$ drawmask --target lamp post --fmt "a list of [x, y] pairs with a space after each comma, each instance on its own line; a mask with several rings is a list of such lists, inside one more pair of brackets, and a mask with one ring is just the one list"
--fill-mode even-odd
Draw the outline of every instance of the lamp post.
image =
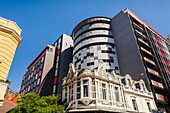
[[133, 82], [132, 85], [133, 87], [134, 82], [139, 78], [145, 74], [142, 73], [136, 77]]
[[[139, 78], [145, 74], [142, 73], [136, 77], [133, 81], [132, 86], [133, 94], [134, 92], [133, 86], [135, 82], [138, 78]], [[139, 109], [137, 105], [136, 103], [136, 105], [138, 112], [139, 113]], [[135, 100], [137, 103], [136, 99], [135, 95], [134, 94]]]

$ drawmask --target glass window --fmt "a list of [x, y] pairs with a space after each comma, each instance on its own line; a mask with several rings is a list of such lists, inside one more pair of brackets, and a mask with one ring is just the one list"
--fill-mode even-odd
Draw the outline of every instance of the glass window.
[[33, 71], [31, 74], [31, 77], [33, 77]]
[[55, 70], [55, 76], [57, 76], [57, 74], [58, 70]]
[[132, 102], [134, 110], [137, 110], [137, 106], [136, 101], [135, 99], [132, 99]]
[[56, 85], [54, 85], [53, 88], [53, 93], [57, 92], [56, 91]]
[[28, 77], [28, 81], [30, 78], [30, 74]]
[[37, 82], [37, 86], [40, 82], [40, 77]]
[[41, 62], [45, 61], [44, 60], [44, 55], [41, 59]]
[[35, 81], [38, 77], [38, 72], [35, 77]]
[[34, 83], [34, 88], [36, 85], [36, 80]]
[[49, 48], [49, 51], [52, 52], [53, 52], [53, 48]]
[[88, 97], [88, 80], [84, 80], [83, 83], [83, 93], [84, 91], [83, 95], [84, 93], [84, 97]]
[[102, 84], [102, 95], [104, 100], [106, 100], [106, 84]]
[[57, 56], [57, 63], [59, 60], [59, 56]]
[[56, 70], [58, 67], [58, 63], [56, 63]]
[[38, 93], [38, 91], [39, 87], [36, 87], [36, 93]]
[[40, 69], [42, 69], [43, 65], [42, 63], [40, 66]]
[[30, 86], [28, 86], [28, 91], [30, 91]]
[[119, 101], [119, 91], [118, 87], [115, 87], [115, 99], [118, 103]]
[[58, 45], [61, 41], [61, 38], [58, 39]]
[[38, 62], [38, 65], [40, 65], [40, 59]]
[[60, 49], [60, 45], [59, 43], [57, 48]]

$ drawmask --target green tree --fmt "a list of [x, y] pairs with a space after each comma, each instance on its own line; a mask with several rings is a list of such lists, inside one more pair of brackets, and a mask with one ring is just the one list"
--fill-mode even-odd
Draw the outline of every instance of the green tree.
[[8, 112], [9, 113], [64, 113], [65, 111], [64, 112], [65, 105], [60, 104], [60, 105], [58, 104], [61, 98], [60, 95], [52, 96], [54, 95], [47, 96], [43, 96], [41, 97], [34, 93], [30, 93], [23, 95], [19, 95], [17, 101], [18, 106]]

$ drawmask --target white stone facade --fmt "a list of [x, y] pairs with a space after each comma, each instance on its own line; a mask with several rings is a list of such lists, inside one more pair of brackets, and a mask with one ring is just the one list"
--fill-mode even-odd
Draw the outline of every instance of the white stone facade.
[[139, 81], [134, 81], [132, 80], [130, 75], [125, 75], [124, 77], [120, 76], [117, 75], [117, 76], [121, 82], [123, 86], [125, 98], [126, 98], [127, 108], [129, 111], [134, 112], [148, 113], [152, 112], [156, 112], [157, 108], [154, 100], [152, 92], [149, 92], [146, 87], [144, 81], [142, 79]]
[[116, 75], [113, 70], [110, 74], [105, 71], [103, 63], [99, 63], [99, 67], [93, 70], [86, 68], [79, 69], [74, 69], [74, 68], [73, 64], [70, 64], [70, 68], [69, 71], [68, 76], [63, 79], [62, 90], [62, 101], [68, 103], [67, 112], [99, 112], [136, 112], [145, 113], [154, 112], [157, 110], [153, 97], [152, 93], [147, 90], [143, 81], [144, 80], [137, 81], [133, 81], [129, 75], [124, 76], [124, 77]]

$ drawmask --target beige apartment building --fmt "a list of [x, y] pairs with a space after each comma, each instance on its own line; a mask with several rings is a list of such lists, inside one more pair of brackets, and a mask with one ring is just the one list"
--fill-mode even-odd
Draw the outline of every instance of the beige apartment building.
[[18, 47], [22, 40], [22, 37], [20, 35], [22, 30], [19, 28], [15, 22], [5, 19], [1, 17], [0, 18], [0, 106], [2, 106], [4, 98], [4, 95], [8, 84], [6, 83], [6, 79], [8, 76], [8, 75], [11, 65], [14, 55]]

